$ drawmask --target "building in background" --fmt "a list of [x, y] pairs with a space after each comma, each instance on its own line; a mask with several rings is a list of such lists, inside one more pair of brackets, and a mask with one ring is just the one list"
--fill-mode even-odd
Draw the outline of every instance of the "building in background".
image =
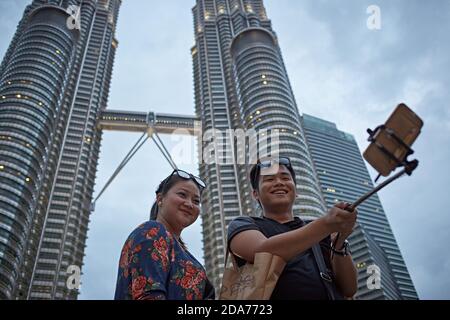
[[[358, 292], [355, 299], [419, 299], [378, 196], [376, 193], [358, 207], [358, 223], [354, 232], [349, 239], [352, 250], [352, 255], [358, 270]], [[303, 113], [302, 122], [309, 148], [325, 199], [328, 207], [333, 206], [337, 201], [353, 202], [373, 188], [370, 176], [357, 144], [353, 136], [337, 129], [336, 124]], [[381, 286], [377, 290], [376, 281], [371, 281], [376, 276], [374, 266], [379, 268], [381, 279]]]
[[[194, 19], [195, 44], [191, 50], [194, 70], [195, 112], [202, 122], [203, 132], [214, 129], [224, 133], [228, 130], [242, 129], [246, 131], [253, 129], [258, 133], [279, 131], [279, 152], [290, 157], [297, 175], [299, 199], [295, 202], [294, 211], [296, 215], [307, 217], [317, 217], [323, 214], [325, 207], [301, 125], [299, 111], [289, 81], [276, 36], [272, 28], [261, 0], [198, 0], [192, 10]], [[206, 150], [213, 144], [212, 154], [200, 155], [200, 175], [208, 184], [202, 203], [202, 221], [205, 267], [216, 288], [220, 288], [220, 281], [223, 270], [224, 252], [226, 245], [226, 230], [230, 221], [238, 216], [256, 214], [256, 205], [252, 198], [248, 178], [249, 165], [240, 164], [249, 162], [232, 161], [254, 150], [248, 148], [235, 150], [235, 142], [233, 136], [224, 134], [224, 139], [211, 141], [203, 140], [202, 149]], [[207, 156], [213, 159], [211, 164], [205, 163]]]
[[67, 287], [68, 266], [82, 267], [93, 190], [102, 132], [96, 126], [101, 111], [106, 108], [113, 64], [117, 42], [114, 37], [116, 23], [121, 0], [34, 0], [26, 9], [0, 67], [0, 293], [0, 299], [76, 299], [78, 292]]
[[[363, 191], [371, 187], [370, 179], [356, 144], [349, 144], [350, 156], [346, 157], [348, 173], [331, 170], [343, 166], [332, 158], [321, 167], [321, 154], [315, 146], [321, 142], [317, 123], [340, 136], [322, 121], [306, 116], [301, 120], [276, 37], [261, 0], [197, 0], [193, 8], [195, 43], [192, 50], [196, 117], [164, 114], [143, 114], [124, 110], [103, 112], [106, 108], [115, 53], [118, 43], [114, 36], [121, 0], [33, 0], [26, 9], [0, 67], [0, 299], [76, 299], [79, 291], [67, 286], [69, 266], [82, 267], [102, 129], [148, 132], [148, 128], [159, 128], [164, 134], [175, 128], [185, 128], [193, 135], [196, 120], [200, 120], [203, 132], [214, 129], [223, 133], [223, 139], [213, 139], [203, 136], [201, 149], [211, 152], [200, 154], [200, 175], [208, 184], [202, 202], [202, 221], [205, 267], [216, 288], [220, 287], [228, 223], [238, 215], [258, 215], [258, 208], [252, 198], [248, 177], [249, 166], [236, 161], [254, 151], [248, 146], [235, 150], [234, 136], [225, 134], [237, 130], [279, 133], [278, 152], [291, 158], [297, 177], [299, 197], [294, 205], [294, 214], [306, 218], [318, 218], [336, 199], [352, 201]], [[352, 237], [354, 255], [360, 270], [360, 299], [389, 298], [417, 298], [415, 291], [379, 201], [372, 200], [360, 208], [360, 225]], [[370, 264], [378, 264], [382, 273], [382, 290], [364, 291], [365, 271]], [[74, 28], [73, 21], [73, 7], [80, 9], [80, 27]], [[362, 180], [362, 186], [355, 187], [344, 182], [349, 177]], [[212, 158], [212, 163], [204, 163], [206, 156]]]

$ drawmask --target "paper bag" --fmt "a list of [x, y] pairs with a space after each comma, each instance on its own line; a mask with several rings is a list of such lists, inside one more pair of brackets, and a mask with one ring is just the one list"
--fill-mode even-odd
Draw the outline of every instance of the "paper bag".
[[280, 275], [283, 270], [286, 263], [281, 257], [265, 252], [255, 253], [254, 264], [246, 263], [243, 267], [238, 267], [237, 262], [232, 254], [232, 262], [231, 266], [227, 266], [227, 260], [229, 251], [227, 251], [225, 262], [225, 266], [219, 298], [221, 300], [268, 300], [271, 296]]

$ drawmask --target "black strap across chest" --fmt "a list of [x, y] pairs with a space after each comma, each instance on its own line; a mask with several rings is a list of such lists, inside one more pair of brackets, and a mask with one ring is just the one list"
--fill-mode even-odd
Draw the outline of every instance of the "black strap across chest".
[[[260, 218], [252, 217], [255, 223], [260, 229], [263, 234], [267, 237], [269, 237], [286, 232], [299, 228], [312, 221], [304, 221], [297, 219], [293, 221], [286, 224], [281, 224], [273, 220], [265, 218]], [[322, 281], [326, 289], [329, 300], [336, 300], [335, 289], [332, 278], [328, 269], [325, 262], [321, 248], [319, 243], [312, 245], [312, 250], [315, 260], [319, 270]]]

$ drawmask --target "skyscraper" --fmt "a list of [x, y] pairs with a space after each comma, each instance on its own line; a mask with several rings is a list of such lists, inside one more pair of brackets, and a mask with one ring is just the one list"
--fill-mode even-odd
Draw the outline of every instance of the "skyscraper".
[[[418, 299], [417, 294], [378, 196], [376, 194], [358, 207], [358, 224], [349, 240], [352, 248], [352, 255], [358, 270], [358, 292], [355, 299]], [[335, 124], [303, 113], [302, 122], [309, 148], [326, 202], [329, 208], [339, 201], [353, 202], [373, 188], [370, 176], [355, 140], [353, 136], [337, 129]], [[381, 282], [379, 288], [377, 288], [375, 276], [378, 267]]]
[[[66, 286], [68, 266], [82, 267], [85, 244], [102, 129], [144, 131], [152, 127], [167, 133], [176, 128], [185, 128], [193, 134], [196, 120], [200, 119], [204, 130], [217, 129], [225, 133], [227, 129], [280, 130], [279, 152], [291, 156], [297, 174], [299, 198], [294, 208], [295, 214], [304, 217], [319, 217], [325, 210], [326, 206], [294, 98], [276, 36], [266, 15], [262, 0], [198, 0], [193, 9], [195, 36], [195, 44], [191, 50], [193, 61], [196, 117], [175, 116], [166, 114], [145, 114], [121, 110], [105, 112], [115, 53], [118, 43], [114, 36], [121, 0], [34, 0], [26, 9], [0, 68], [0, 299], [75, 299], [78, 292]], [[234, 150], [232, 137], [225, 135], [223, 140], [214, 140], [213, 163], [200, 162], [200, 175], [209, 183], [203, 201], [203, 234], [206, 269], [218, 289], [223, 263], [227, 225], [234, 217], [245, 214], [254, 215], [257, 211], [247, 179], [249, 166], [230, 161], [250, 150]], [[375, 237], [367, 237], [364, 229], [358, 229], [358, 236], [367, 238], [374, 258], [366, 261], [388, 269], [387, 255]], [[74, 16], [71, 5], [80, 10], [80, 27], [75, 29], [73, 23]], [[396, 293], [396, 280], [392, 277], [383, 286]], [[400, 271], [397, 279], [407, 279]], [[233, 150], [232, 156], [223, 151]], [[203, 147], [211, 142], [204, 140]]]
[[106, 108], [113, 63], [117, 42], [114, 37], [115, 27], [121, 0], [34, 0], [26, 9], [0, 68], [0, 186], [0, 298], [13, 299], [31, 298], [36, 299], [75, 299], [79, 293], [66, 287], [67, 268], [72, 265], [81, 269], [101, 136], [101, 131], [95, 127], [101, 111]]
[[[193, 60], [196, 115], [201, 118], [203, 130], [217, 129], [223, 132], [234, 129], [279, 131], [279, 152], [290, 157], [297, 174], [299, 198], [294, 207], [295, 214], [300, 216], [317, 217], [323, 214], [325, 207], [311, 159], [305, 140], [298, 110], [281, 54], [276, 35], [272, 29], [261, 0], [197, 0], [193, 10], [195, 38], [195, 44], [191, 50]], [[236, 159], [237, 154], [248, 153], [249, 149], [235, 151], [233, 137], [225, 135], [223, 141], [214, 141], [213, 163], [200, 162], [200, 176], [209, 184], [202, 204], [203, 211], [202, 219], [205, 267], [216, 287], [220, 287], [220, 280], [223, 264], [227, 225], [234, 218], [240, 215], [256, 214], [255, 202], [251, 199], [251, 190], [247, 180], [249, 166], [232, 161], [226, 162], [231, 157]], [[207, 147], [209, 141], [203, 141], [203, 148]], [[234, 151], [224, 155], [224, 149]]]

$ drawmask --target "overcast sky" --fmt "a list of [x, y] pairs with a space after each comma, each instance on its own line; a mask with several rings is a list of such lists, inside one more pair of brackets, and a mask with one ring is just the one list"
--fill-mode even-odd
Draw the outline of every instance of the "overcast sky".
[[[301, 113], [307, 113], [336, 123], [339, 129], [354, 135], [362, 152], [367, 147], [366, 130], [384, 122], [397, 104], [404, 101], [425, 121], [422, 133], [413, 147], [421, 165], [411, 177], [404, 177], [381, 192], [380, 198], [420, 299], [450, 299], [450, 251], [446, 248], [450, 240], [450, 211], [445, 203], [449, 196], [450, 171], [447, 161], [450, 154], [450, 110], [448, 105], [450, 77], [450, 0], [422, 1], [418, 0], [376, 1], [354, 0], [341, 1], [335, 0], [265, 0], [267, 13], [277, 34], [292, 86]], [[164, 112], [193, 115], [194, 111], [192, 69], [190, 49], [194, 42], [191, 9], [195, 1], [180, 0], [172, 1], [124, 0], [121, 8], [117, 32], [119, 46], [116, 57], [109, 102], [109, 109]], [[147, 143], [134, 157], [100, 199], [92, 216], [88, 238], [80, 299], [112, 299], [114, 292], [120, 250], [128, 234], [139, 224], [147, 219], [157, 184], [172, 171], [153, 143]], [[104, 132], [95, 190], [96, 195], [140, 135], [135, 133]], [[0, 57], [5, 52], [28, 0], [0, 0]], [[199, 221], [185, 231], [184, 239], [195, 256], [202, 258], [201, 226]], [[381, 11], [381, 30], [368, 30], [367, 21], [370, 15], [366, 11], [370, 5], [377, 5]], [[182, 164], [182, 168], [197, 173], [197, 163]], [[165, 136], [169, 148], [180, 142]]]

